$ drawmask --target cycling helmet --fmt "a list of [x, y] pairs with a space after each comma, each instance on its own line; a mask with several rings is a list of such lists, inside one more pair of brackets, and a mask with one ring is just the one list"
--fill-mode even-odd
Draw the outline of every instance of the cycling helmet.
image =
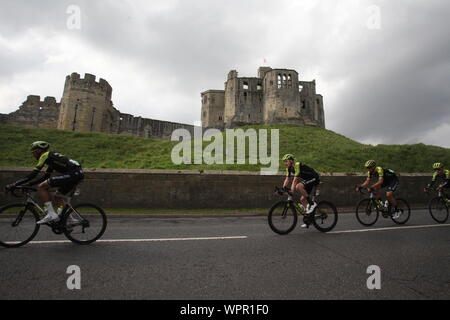
[[444, 167], [445, 166], [441, 163], [435, 163], [433, 166], [433, 168], [434, 170], [439, 169], [443, 169]]
[[368, 168], [374, 167], [376, 166], [376, 162], [374, 160], [370, 160], [365, 163], [365, 167]]
[[42, 141], [36, 141], [31, 144], [31, 151], [38, 150], [48, 150], [50, 148], [50, 144], [48, 142]]
[[294, 159], [294, 155], [291, 154], [287, 154], [283, 156], [282, 161], [292, 160], [293, 161]]

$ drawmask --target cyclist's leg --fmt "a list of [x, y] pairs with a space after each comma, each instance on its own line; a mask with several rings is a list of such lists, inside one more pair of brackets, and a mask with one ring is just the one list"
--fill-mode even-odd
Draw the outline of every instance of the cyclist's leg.
[[397, 179], [394, 179], [387, 184], [386, 194], [389, 204], [388, 212], [390, 213], [392, 211], [392, 207], [394, 207], [396, 213], [397, 209], [397, 202], [395, 198], [394, 193], [397, 190], [399, 183], [398, 177]]
[[309, 202], [308, 203], [309, 194], [306, 190], [305, 186], [304, 181], [300, 182], [295, 186], [295, 188], [301, 195], [300, 201], [305, 208], [308, 206]]
[[37, 190], [37, 192], [41, 200], [45, 203], [52, 201], [52, 197], [50, 193], [50, 186], [48, 182], [48, 180], [46, 180], [38, 185]]

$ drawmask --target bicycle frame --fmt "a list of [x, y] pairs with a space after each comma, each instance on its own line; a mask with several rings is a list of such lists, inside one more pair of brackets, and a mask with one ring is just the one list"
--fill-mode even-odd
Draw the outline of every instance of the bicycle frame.
[[[292, 203], [297, 212], [298, 213], [305, 217], [309, 216], [304, 208], [302, 208], [298, 202], [293, 200], [293, 196], [291, 192], [287, 192], [283, 190], [282, 189], [283, 192], [288, 194], [288, 198], [287, 202]], [[311, 201], [315, 203], [316, 197], [320, 196], [320, 192], [317, 185], [315, 186], [314, 186], [310, 194], [311, 194]], [[277, 190], [282, 190], [278, 188], [277, 188]]]

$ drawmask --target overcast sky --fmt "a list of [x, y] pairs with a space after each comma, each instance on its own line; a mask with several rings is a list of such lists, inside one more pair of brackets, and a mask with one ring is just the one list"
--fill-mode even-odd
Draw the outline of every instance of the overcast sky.
[[[320, 0], [231, 0], [226, 1], [204, 0], [156, 0], [38, 1], [0, 0], [0, 113], [8, 113], [17, 109], [29, 94], [61, 98], [65, 77], [73, 72], [94, 74], [107, 80], [112, 85], [114, 106], [123, 112], [150, 118], [193, 124], [200, 119], [200, 92], [210, 89], [222, 89], [229, 70], [236, 69], [241, 76], [255, 76], [259, 65], [296, 69], [303, 80], [317, 79], [317, 91], [323, 95], [327, 128], [364, 143], [390, 144], [423, 142], [450, 148], [450, 0], [402, 0], [388, 1], [342, 0], [338, 1]], [[67, 13], [69, 5], [77, 5], [81, 13], [81, 29], [68, 29], [67, 24], [74, 26], [72, 12]]]

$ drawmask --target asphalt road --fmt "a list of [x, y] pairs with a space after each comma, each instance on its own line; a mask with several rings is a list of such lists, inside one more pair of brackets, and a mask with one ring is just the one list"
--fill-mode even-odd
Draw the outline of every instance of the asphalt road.
[[[437, 225], [425, 211], [414, 211], [407, 228], [398, 227], [389, 220], [382, 219], [372, 228], [362, 228], [352, 214], [342, 214], [334, 233], [322, 234], [312, 228], [308, 230], [296, 229], [288, 236], [278, 236], [269, 229], [266, 216], [240, 217], [154, 218], [147, 216], [109, 217], [109, 225], [102, 241], [89, 246], [81, 246], [63, 242], [65, 236], [55, 236], [46, 228], [42, 228], [35, 242], [18, 249], [0, 249], [0, 299], [232, 299], [450, 299], [450, 225]], [[81, 290], [68, 290], [66, 282], [69, 276], [66, 272], [69, 265], [78, 265], [81, 271]], [[372, 265], [380, 266], [381, 273], [381, 290], [369, 290], [366, 284], [368, 277], [367, 268]]]

